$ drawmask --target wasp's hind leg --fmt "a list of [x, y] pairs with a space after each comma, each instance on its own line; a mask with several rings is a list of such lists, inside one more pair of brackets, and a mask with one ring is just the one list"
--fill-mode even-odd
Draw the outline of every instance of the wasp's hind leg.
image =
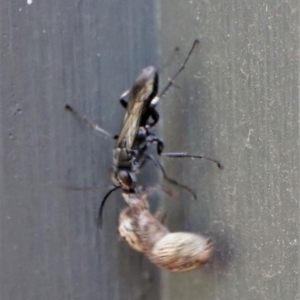
[[151, 160], [154, 164], [155, 165], [160, 169], [163, 175], [164, 180], [165, 180], [171, 184], [172, 184], [186, 190], [187, 191], [192, 195], [194, 199], [197, 199], [197, 197], [194, 191], [190, 188], [189, 187], [178, 182], [176, 180], [169, 177], [167, 175], [163, 167], [160, 163], [160, 162], [155, 159], [152, 155], [147, 154], [146, 156], [145, 154], [145, 160], [143, 163], [144, 165], [147, 159]]
[[128, 90], [126, 91], [121, 95], [119, 100], [121, 105], [126, 109], [128, 104], [128, 103], [125, 98], [127, 97], [130, 91], [131, 90]]
[[204, 156], [200, 155], [193, 155], [183, 152], [180, 152], [176, 153], [161, 153], [162, 157], [163, 156], [174, 158], [184, 158], [201, 159], [210, 161], [214, 163], [218, 166], [219, 169], [223, 169], [224, 167], [220, 162], [216, 160], [209, 157]]
[[150, 112], [149, 113], [153, 121], [148, 123], [147, 123], [146, 127], [149, 129], [155, 126], [157, 122], [158, 122], [160, 117], [159, 114], [155, 108], [156, 107], [151, 107], [149, 108]]

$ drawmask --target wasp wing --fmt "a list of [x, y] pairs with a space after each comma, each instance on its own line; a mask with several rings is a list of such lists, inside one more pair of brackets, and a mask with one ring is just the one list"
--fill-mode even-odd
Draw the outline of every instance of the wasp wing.
[[130, 112], [127, 112], [125, 116], [122, 128], [116, 143], [117, 147], [121, 147], [121, 148], [125, 147], [129, 150], [132, 149], [133, 145], [139, 129], [140, 121], [143, 110], [144, 105], [143, 102], [136, 102], [132, 107]]
[[132, 149], [137, 135], [139, 130], [142, 115], [147, 108], [153, 98], [156, 94], [157, 84], [158, 86], [156, 68], [149, 66], [143, 70], [136, 80], [130, 92], [129, 99], [127, 106], [123, 124], [121, 131], [117, 140], [116, 147], [126, 148], [126, 149], [130, 150]]

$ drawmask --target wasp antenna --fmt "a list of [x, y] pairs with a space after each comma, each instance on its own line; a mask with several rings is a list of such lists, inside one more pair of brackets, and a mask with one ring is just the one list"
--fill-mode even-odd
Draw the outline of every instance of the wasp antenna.
[[117, 186], [115, 187], [108, 191], [108, 192], [104, 197], [101, 203], [98, 214], [97, 225], [100, 230], [102, 226], [102, 214], [106, 201], [110, 195], [112, 193], [116, 190], [122, 187], [118, 186]]

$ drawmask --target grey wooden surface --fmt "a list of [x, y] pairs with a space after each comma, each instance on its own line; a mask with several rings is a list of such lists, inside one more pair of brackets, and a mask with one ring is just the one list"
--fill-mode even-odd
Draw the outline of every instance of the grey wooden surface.
[[[104, 228], [101, 233], [96, 227], [97, 211], [101, 200], [111, 183], [109, 173], [112, 160], [113, 141], [100, 138], [63, 110], [67, 102], [113, 133], [117, 133], [122, 122], [124, 111], [117, 99], [130, 85], [141, 68], [149, 64], [157, 64], [157, 44], [156, 13], [152, 2], [124, 1], [43, 1], [33, 1], [30, 6], [24, 1], [1, 1], [1, 65], [1, 78], [0, 82], [1, 96], [1, 165], [0, 169], [1, 207], [0, 300], [35, 299], [158, 299], [159, 272], [142, 257], [118, 240], [117, 219], [123, 203], [120, 194], [113, 195], [105, 210]], [[98, 187], [95, 191], [75, 191], [71, 188]]]
[[[1, 1], [0, 20], [0, 256], [0, 299], [102, 299], [297, 299], [299, 234], [299, 96], [298, 1], [291, 1], [175, 1], [168, 0], [154, 3], [150, 1], [56, 1], [34, 0], [30, 5], [25, 1]], [[64, 111], [64, 104], [69, 103], [114, 134], [118, 130], [124, 113], [117, 100], [120, 94], [128, 88], [142, 67], [165, 61], [177, 45], [181, 49], [163, 72], [165, 80], [178, 66], [196, 37], [202, 42], [176, 83], [180, 88], [173, 88], [161, 102], [161, 121], [159, 127], [168, 151], [181, 150], [209, 155], [220, 160], [225, 166], [223, 172], [205, 161], [163, 160], [167, 172], [194, 189], [198, 195], [197, 203], [184, 191], [179, 191], [179, 200], [174, 203], [169, 198], [164, 199], [169, 225], [173, 230], [186, 230], [206, 234], [216, 239], [217, 251], [211, 262], [202, 269], [186, 274], [171, 275], [165, 271], [161, 273], [141, 255], [131, 250], [119, 239], [116, 231], [118, 214], [124, 205], [119, 194], [115, 194], [107, 204], [102, 232], [97, 231], [95, 221], [99, 204], [110, 183], [109, 174], [113, 142], [100, 138]], [[71, 189], [93, 187], [93, 191]]]
[[[299, 263], [299, 92], [299, 44], [298, 1], [178, 1], [166, 0], [161, 3], [162, 57], [169, 53], [174, 45], [181, 46], [180, 57], [184, 57], [194, 38], [199, 38], [201, 45], [177, 83], [181, 89], [173, 89], [162, 103], [164, 138], [168, 150], [182, 150], [209, 155], [220, 160], [226, 166], [221, 172], [212, 164], [202, 161], [164, 161], [169, 174], [180, 174], [181, 181], [194, 188], [200, 198], [196, 203], [185, 193], [181, 193], [181, 200], [178, 205], [166, 200], [170, 228], [201, 232], [215, 238], [217, 245], [216, 255], [205, 268], [188, 274], [172, 275], [164, 273], [163, 280], [166, 287], [162, 299], [274, 299], [299, 299], [298, 281]], [[171, 75], [173, 66], [166, 75]]]

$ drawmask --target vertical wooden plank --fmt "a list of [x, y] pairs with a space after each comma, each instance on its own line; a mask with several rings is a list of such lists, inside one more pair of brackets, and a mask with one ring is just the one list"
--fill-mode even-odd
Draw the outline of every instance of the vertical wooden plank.
[[[164, 160], [167, 172], [196, 190], [199, 199], [195, 203], [188, 194], [181, 192], [181, 200], [177, 205], [166, 200], [170, 228], [204, 233], [215, 238], [217, 245], [217, 252], [211, 263], [202, 269], [188, 274], [171, 275], [164, 272], [164, 299], [294, 299], [298, 298], [299, 208], [299, 45], [298, 27], [299, 1], [197, 1], [161, 1], [162, 53], [165, 58], [176, 45], [180, 47], [180, 57], [182, 61], [194, 39], [199, 37], [200, 47], [176, 83], [181, 89], [175, 88], [161, 101], [166, 151], [184, 150], [190, 153], [208, 155], [221, 161], [226, 168], [221, 172], [209, 162], [180, 160], [174, 162]], [[171, 76], [179, 62], [175, 61], [167, 70], [167, 75]]]
[[[123, 204], [120, 194], [115, 193], [106, 208], [103, 232], [98, 232], [95, 222], [100, 201], [111, 184], [109, 174], [112, 158], [113, 142], [100, 138], [64, 111], [64, 105], [68, 103], [114, 134], [119, 130], [124, 113], [118, 102], [119, 95], [129, 87], [142, 67], [149, 64], [156, 64], [157, 35], [155, 6], [152, 1], [71, 1], [1, 1], [0, 22], [1, 41], [0, 45], [0, 123], [0, 186], [1, 190], [0, 229], [0, 299], [149, 299], [159, 298], [157, 270], [147, 262], [145, 258], [129, 249], [126, 245], [118, 240], [117, 229], [117, 218]], [[74, 191], [67, 187], [97, 187], [96, 191]]]

